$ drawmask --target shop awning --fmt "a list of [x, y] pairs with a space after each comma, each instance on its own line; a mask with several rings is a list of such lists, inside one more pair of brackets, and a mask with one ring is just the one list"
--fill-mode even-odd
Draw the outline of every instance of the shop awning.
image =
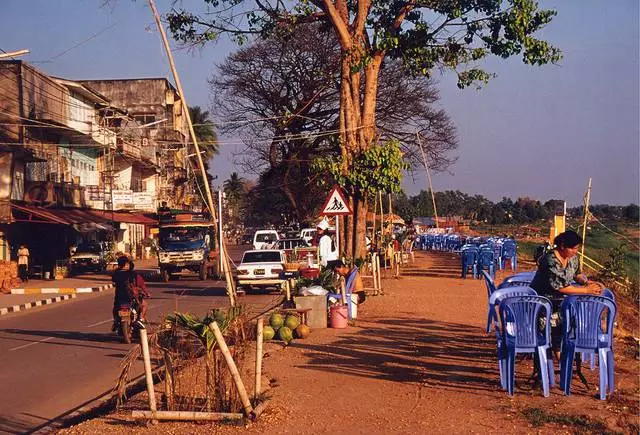
[[109, 220], [94, 214], [89, 210], [82, 209], [62, 208], [47, 208], [29, 204], [19, 205], [12, 202], [11, 207], [15, 222], [25, 222], [55, 224], [71, 226], [76, 230], [80, 232], [89, 232], [99, 230], [113, 230]]
[[117, 212], [95, 210], [91, 210], [90, 213], [94, 214], [98, 218], [104, 219], [109, 222], [128, 223], [148, 225], [156, 225], [159, 223], [155, 220], [138, 213]]

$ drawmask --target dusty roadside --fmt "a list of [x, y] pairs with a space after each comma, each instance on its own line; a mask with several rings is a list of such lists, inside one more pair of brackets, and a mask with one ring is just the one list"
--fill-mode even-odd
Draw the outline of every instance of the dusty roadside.
[[457, 258], [451, 255], [416, 253], [416, 263], [404, 269], [402, 279], [385, 281], [386, 296], [370, 297], [361, 308], [356, 326], [343, 330], [316, 331], [306, 340], [300, 340], [286, 348], [271, 343], [266, 350], [265, 373], [277, 386], [269, 390], [272, 400], [269, 408], [258, 422], [245, 426], [173, 423], [145, 426], [130, 420], [131, 408], [145, 409], [144, 394], [134, 398], [121, 411], [60, 431], [66, 434], [103, 433], [261, 433], [272, 431], [283, 433], [531, 433], [553, 431], [557, 433], [638, 433], [638, 361], [625, 351], [624, 342], [616, 345], [616, 393], [607, 401], [597, 400], [597, 371], [585, 370], [590, 389], [575, 381], [571, 396], [565, 397], [559, 389], [553, 389], [550, 397], [544, 399], [540, 389], [526, 380], [533, 367], [528, 359], [517, 364], [517, 392], [512, 399], [499, 387], [493, 338], [482, 331], [486, 318], [486, 291], [481, 280], [457, 280]]

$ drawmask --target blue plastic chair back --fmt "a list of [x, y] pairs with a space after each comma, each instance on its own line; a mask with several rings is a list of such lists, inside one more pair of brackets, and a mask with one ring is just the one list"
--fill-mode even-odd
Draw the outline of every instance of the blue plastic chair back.
[[352, 271], [347, 278], [345, 285], [345, 293], [348, 295], [352, 294], [355, 283], [355, 278], [357, 274], [358, 270], [358, 269], [357, 265]]
[[608, 288], [604, 288], [601, 292], [600, 296], [608, 298], [615, 302], [616, 302], [616, 298], [614, 293]]
[[538, 296], [535, 290], [527, 286], [521, 286], [519, 287], [513, 287], [502, 289], [497, 289], [489, 295], [487, 326], [486, 332], [490, 332], [491, 328], [491, 323], [493, 322], [497, 323], [498, 319], [496, 313], [495, 306], [500, 304], [506, 297], [523, 296]]
[[480, 267], [484, 268], [488, 268], [492, 266], [494, 263], [494, 255], [493, 250], [480, 249], [478, 260]]
[[561, 306], [561, 311], [563, 318], [563, 339], [580, 351], [585, 350], [596, 351], [600, 348], [611, 348], [613, 336], [613, 325], [617, 310], [616, 302], [603, 296], [581, 295], [566, 297]]
[[[534, 352], [538, 346], [546, 346], [550, 345], [550, 327], [551, 303], [547, 298], [540, 296], [512, 296], [503, 299], [499, 306], [502, 336], [506, 343], [513, 344], [517, 352]], [[540, 331], [541, 310], [544, 310], [544, 316], [545, 320], [542, 331]]]
[[522, 272], [512, 275], [508, 277], [503, 280], [503, 283], [514, 281], [518, 281], [520, 282], [530, 280], [528, 281], [532, 281], [536, 273], [535, 269], [534, 271], [530, 271]]

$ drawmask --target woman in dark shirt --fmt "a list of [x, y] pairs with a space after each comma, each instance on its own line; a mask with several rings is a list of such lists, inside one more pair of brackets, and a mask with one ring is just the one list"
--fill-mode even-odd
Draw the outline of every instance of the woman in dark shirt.
[[540, 295], [549, 298], [553, 303], [552, 328], [552, 349], [559, 350], [562, 334], [557, 319], [561, 303], [566, 295], [587, 294], [600, 294], [603, 286], [598, 282], [591, 283], [586, 276], [580, 271], [580, 264], [577, 254], [582, 239], [576, 232], [569, 230], [558, 235], [554, 240], [554, 249], [548, 253], [540, 260], [539, 267], [530, 285]]

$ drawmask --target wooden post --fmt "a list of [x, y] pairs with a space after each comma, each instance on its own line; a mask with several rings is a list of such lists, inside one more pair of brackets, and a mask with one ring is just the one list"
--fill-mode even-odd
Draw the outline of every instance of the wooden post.
[[143, 328], [139, 330], [140, 336], [140, 340], [142, 349], [146, 383], [147, 390], [148, 394], [149, 406], [152, 413], [154, 413], [157, 411], [155, 393], [153, 380], [150, 360], [150, 356], [148, 344], [148, 338], [146, 329]]
[[143, 411], [132, 411], [132, 418], [137, 419], [173, 420], [180, 421], [211, 421], [234, 420], [239, 420], [243, 418], [243, 414], [239, 413], [207, 412], [177, 411], [157, 411], [153, 412]]
[[[198, 142], [188, 108], [186, 96], [183, 90], [179, 75], [176, 68], [166, 34], [159, 15], [153, 0], [148, 0], [161, 36], [177, 89], [181, 97], [184, 108], [183, 112], [188, 125], [191, 138], [193, 142], [198, 164], [205, 189], [207, 206], [211, 214], [212, 222], [215, 228], [216, 220], [216, 211], [207, 177]], [[231, 306], [235, 306], [235, 300], [233, 296], [233, 283], [230, 270], [226, 268], [225, 272], [228, 294]], [[224, 251], [219, 254], [224, 256]], [[222, 233], [219, 237], [222, 238]]]
[[242, 402], [246, 417], [250, 415], [252, 411], [252, 407], [244, 385], [239, 372], [227, 345], [217, 323], [215, 321], [209, 324], [209, 327], [213, 332], [219, 347], [224, 357]]
[[345, 282], [344, 278], [341, 278], [340, 283], [340, 287], [342, 300], [342, 304], [345, 305], [347, 304], [346, 293]]
[[438, 217], [435, 199], [434, 193], [432, 185], [432, 181], [427, 161], [426, 155], [423, 148], [419, 133], [416, 133], [418, 141], [422, 156], [423, 162], [428, 179], [429, 187], [431, 194], [434, 211], [434, 213], [436, 228], [439, 228]]
[[378, 289], [380, 294], [382, 294], [384, 293], [381, 282], [381, 275], [380, 264], [380, 260], [379, 256], [376, 256], [376, 267], [378, 283]]
[[581, 271], [584, 266], [584, 252], [586, 241], [586, 230], [588, 219], [589, 211], [589, 207], [591, 188], [592, 179], [589, 177], [588, 187], [587, 191], [585, 195], [584, 208], [584, 216], [582, 234], [582, 240], [583, 240], [581, 248], [580, 265]]
[[167, 410], [174, 410], [175, 406], [174, 393], [173, 370], [173, 363], [171, 355], [168, 351], [164, 351], [163, 354], [165, 362], [165, 393], [167, 404]]
[[256, 341], [256, 351], [255, 374], [255, 381], [254, 400], [256, 400], [261, 393], [262, 362], [263, 352], [263, 324], [264, 322], [263, 317], [260, 317], [257, 322]]

